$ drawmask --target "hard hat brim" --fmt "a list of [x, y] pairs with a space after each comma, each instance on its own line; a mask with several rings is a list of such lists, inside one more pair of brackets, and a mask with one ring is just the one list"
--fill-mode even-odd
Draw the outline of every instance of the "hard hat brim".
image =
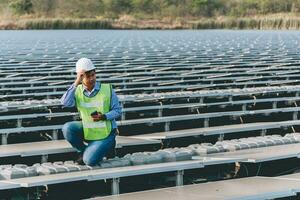
[[[96, 69], [96, 67], [94, 67], [88, 70], [89, 71], [83, 70], [81, 70], [85, 73]], [[75, 69], [75, 72], [78, 73], [78, 71], [79, 70]]]

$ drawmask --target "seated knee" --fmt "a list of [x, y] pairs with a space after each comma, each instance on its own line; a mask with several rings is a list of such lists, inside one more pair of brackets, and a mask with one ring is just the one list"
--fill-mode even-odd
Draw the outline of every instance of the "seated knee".
[[68, 122], [64, 124], [62, 128], [63, 136], [64, 134], [65, 139], [67, 139], [69, 134], [70, 134], [71, 124], [72, 123]]

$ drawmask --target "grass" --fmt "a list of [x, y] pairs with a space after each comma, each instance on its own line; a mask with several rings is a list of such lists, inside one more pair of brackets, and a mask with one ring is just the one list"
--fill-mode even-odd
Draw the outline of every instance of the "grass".
[[258, 16], [238, 18], [228, 17], [209, 18], [193, 19], [174, 19], [170, 18], [156, 19], [137, 19], [133, 17], [128, 17], [128, 16], [117, 19], [109, 19], [99, 18], [101, 19], [89, 18], [82, 19], [44, 18], [39, 19], [33, 18], [29, 18], [10, 20], [0, 20], [0, 29], [238, 29], [279, 30], [300, 30], [300, 16], [292, 15], [278, 15]]
[[20, 26], [24, 29], [111, 29], [112, 25], [110, 21], [106, 20], [90, 19], [32, 19], [28, 19], [20, 22]]
[[270, 30], [299, 30], [300, 28], [300, 17], [296, 16], [289, 16], [279, 15], [275, 16], [273, 15], [271, 16], [258, 16], [250, 18], [238, 18], [240, 19], [226, 17], [228, 18], [215, 19], [215, 20], [210, 19], [206, 19], [192, 23], [192, 28], [195, 29], [247, 29]]

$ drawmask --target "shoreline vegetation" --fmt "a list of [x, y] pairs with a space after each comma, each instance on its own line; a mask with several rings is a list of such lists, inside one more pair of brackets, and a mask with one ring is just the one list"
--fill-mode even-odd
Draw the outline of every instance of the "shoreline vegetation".
[[211, 18], [195, 20], [175, 19], [162, 19], [164, 20], [152, 19], [143, 20], [137, 19], [92, 19], [94, 18], [81, 19], [46, 18], [40, 19], [22, 19], [11, 21], [12, 20], [1, 21], [0, 26], [0, 30], [28, 30], [59, 29], [130, 29], [151, 29], [165, 30], [180, 29], [234, 29], [241, 30], [245, 29], [264, 30], [300, 30], [300, 17], [258, 17], [254, 18], [227, 18], [211, 19]]
[[300, 0], [84, 0], [0, 0], [0, 29], [5, 30], [44, 29], [245, 29], [268, 30], [300, 30]]

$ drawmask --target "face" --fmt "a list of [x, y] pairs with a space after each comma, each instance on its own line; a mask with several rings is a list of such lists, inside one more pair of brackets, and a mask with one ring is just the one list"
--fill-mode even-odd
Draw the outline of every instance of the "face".
[[84, 85], [86, 85], [88, 87], [94, 87], [96, 80], [96, 74], [95, 70], [90, 70], [92, 71], [89, 71], [85, 73], [84, 72], [83, 81]]

